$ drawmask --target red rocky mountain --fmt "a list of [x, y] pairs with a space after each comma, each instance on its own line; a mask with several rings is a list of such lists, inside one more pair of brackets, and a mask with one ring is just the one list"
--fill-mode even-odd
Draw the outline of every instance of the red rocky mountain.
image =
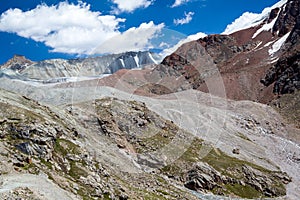
[[[205, 83], [210, 79], [214, 78], [214, 73], [203, 78], [201, 71], [207, 63], [197, 63], [193, 60], [189, 61], [192, 53], [196, 53], [198, 57], [204, 54], [191, 50], [199, 44], [208, 56], [212, 59], [211, 64], [213, 68], [217, 67], [224, 84], [226, 95], [228, 98], [236, 100], [252, 100], [267, 103], [274, 99], [278, 94], [293, 93], [300, 88], [299, 76], [300, 67], [299, 60], [300, 56], [299, 35], [299, 25], [300, 21], [299, 14], [299, 8], [300, 4], [299, 0], [293, 1], [289, 0], [279, 7], [273, 7], [266, 17], [259, 24], [232, 33], [228, 35], [211, 35], [186, 44], [182, 46], [175, 52], [164, 59], [159, 67], [153, 70], [166, 72], [175, 69], [177, 76], [184, 76], [192, 88], [206, 92], [210, 92]], [[169, 72], [164, 74], [165, 77], [170, 76]], [[183, 88], [175, 88], [180, 91]]]

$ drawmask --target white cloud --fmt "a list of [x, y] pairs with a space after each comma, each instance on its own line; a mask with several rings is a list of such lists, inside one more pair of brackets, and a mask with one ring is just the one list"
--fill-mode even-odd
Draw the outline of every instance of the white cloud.
[[247, 12], [243, 13], [240, 17], [235, 20], [235, 21], [228, 25], [222, 34], [229, 34], [245, 29], [256, 26], [262, 23], [269, 15], [272, 9], [283, 6], [287, 1], [288, 0], [282, 0], [270, 7], [265, 8], [261, 13], [255, 13]]
[[[15, 33], [20, 36], [26, 38], [30, 38], [38, 42], [42, 42], [46, 45], [51, 48], [53, 52], [80, 54], [90, 54], [93, 49], [104, 43], [112, 38], [122, 37], [126, 41], [133, 43], [133, 40], [136, 39], [136, 51], [139, 48], [145, 48], [148, 44], [150, 37], [154, 36], [153, 32], [144, 30], [148, 27], [153, 31], [161, 29], [164, 25], [156, 25], [151, 22], [147, 24], [145, 23], [141, 24], [139, 28], [132, 28], [122, 33], [119, 30], [119, 24], [125, 21], [125, 19], [117, 18], [112, 15], [103, 15], [99, 12], [92, 12], [89, 5], [83, 3], [76, 5], [63, 2], [56, 6], [39, 5], [35, 9], [24, 12], [19, 9], [11, 9], [3, 13], [0, 17], [0, 31]], [[112, 47], [107, 46], [109, 51], [113, 51]], [[126, 50], [124, 45], [118, 49]], [[117, 43], [113, 47], [118, 48]], [[145, 34], [145, 38], [143, 41], [142, 39]]]
[[155, 38], [161, 31], [164, 27], [164, 24], [160, 24], [156, 25], [151, 21], [148, 23], [143, 23], [138, 27], [133, 27], [129, 29], [123, 33], [119, 34], [97, 47], [93, 52], [95, 54], [100, 53], [118, 53], [126, 51], [133, 51], [146, 50], [154, 47], [151, 43], [151, 39]]
[[137, 9], [140, 8], [146, 8], [152, 4], [153, 0], [120, 0], [113, 0], [111, 1], [115, 4], [117, 4], [117, 9], [116, 7], [113, 11], [113, 13], [128, 12], [132, 12]]
[[[191, 35], [189, 35], [189, 36], [181, 40], [175, 45], [170, 48], [166, 49], [165, 49], [159, 54], [163, 57], [167, 57], [165, 56], [172, 54], [174, 52], [181, 46], [185, 43], [195, 40], [197, 40], [206, 36], [207, 36], [207, 34], [201, 32]], [[164, 43], [163, 45], [165, 46], [168, 45]]]
[[185, 17], [181, 19], [174, 19], [173, 21], [175, 25], [179, 25], [188, 24], [192, 19], [193, 14], [194, 16], [194, 12], [185, 13], [187, 12], [184, 13]]
[[177, 7], [181, 5], [190, 1], [192, 0], [175, 0], [175, 1], [171, 7], [173, 7], [171, 8]]
[[164, 48], [168, 48], [171, 46], [169, 44], [165, 42], [161, 42], [158, 47], [163, 49]]

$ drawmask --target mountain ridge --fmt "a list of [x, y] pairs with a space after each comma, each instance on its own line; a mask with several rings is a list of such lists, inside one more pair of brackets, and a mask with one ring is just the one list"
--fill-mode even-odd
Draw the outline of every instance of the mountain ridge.
[[[296, 35], [298, 23], [295, 16], [299, 16], [299, 0], [295, 1], [282, 1], [278, 4], [282, 7], [273, 7], [269, 10], [269, 14], [262, 19], [260, 24], [245, 29], [239, 30], [229, 35], [210, 35], [193, 42], [199, 44], [204, 47], [209, 56], [211, 56], [214, 62], [218, 68], [224, 81], [227, 98], [239, 100], [247, 99], [267, 103], [273, 100], [277, 96], [272, 93], [272, 89], [267, 88], [272, 83], [263, 85], [259, 82], [264, 76], [268, 77], [268, 73], [272, 73], [270, 69], [272, 65], [280, 62], [280, 58], [287, 51], [298, 56], [296, 51], [286, 50], [292, 38], [290, 35]], [[171, 55], [166, 57], [161, 63], [167, 67], [180, 66], [183, 70], [178, 74], [194, 80], [192, 84], [193, 89], [199, 89], [202, 91], [209, 92], [206, 87], [203, 81], [199, 79], [198, 73], [191, 71], [187, 71], [183, 68], [188, 66], [187, 61], [179, 57], [187, 57], [180, 52], [187, 51], [194, 46], [192, 41], [191, 48], [187, 45], [180, 47], [186, 49], [179, 49]], [[292, 44], [294, 49], [298, 48], [296, 44]], [[193, 66], [199, 69], [202, 66]], [[230, 89], [235, 87], [234, 91]], [[250, 88], [246, 88], [247, 84]], [[203, 83], [201, 87], [201, 82]]]
[[157, 59], [161, 59], [156, 55], [148, 51], [138, 52], [127, 52], [119, 54], [104, 55], [104, 56], [89, 58], [83, 58], [64, 60], [66, 59], [53, 59], [35, 62], [26, 59], [26, 62], [24, 61], [25, 57], [20, 56], [16, 56], [0, 67], [5, 74], [5, 70], [10, 71], [9, 73], [21, 78], [24, 80], [28, 80], [33, 79], [33, 80], [52, 81], [48, 79], [66, 78], [68, 77], [95, 76], [99, 76], [105, 74], [111, 74], [115, 72], [120, 69], [126, 69], [141, 68], [153, 64], [157, 63]]

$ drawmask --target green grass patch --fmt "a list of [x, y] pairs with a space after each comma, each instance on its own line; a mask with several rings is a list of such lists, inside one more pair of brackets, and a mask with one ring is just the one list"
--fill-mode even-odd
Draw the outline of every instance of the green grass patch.
[[169, 193], [163, 190], [159, 189], [156, 190], [156, 191], [164, 195], [169, 195]]
[[47, 167], [49, 168], [47, 169], [52, 169], [52, 164], [44, 159], [42, 158], [40, 159], [42, 164], [43, 164]]
[[262, 167], [246, 161], [238, 159], [234, 157], [231, 157], [227, 155], [223, 152], [219, 150], [213, 149], [208, 153], [208, 155], [202, 159], [202, 161], [206, 162], [217, 170], [221, 172], [225, 172], [228, 168], [239, 168], [241, 169], [243, 165], [247, 165], [264, 173], [271, 173], [273, 172], [269, 170]]
[[81, 188], [77, 191], [78, 195], [80, 195], [81, 196], [83, 200], [90, 200], [91, 199], [89, 195], [88, 195], [86, 190], [82, 188]]
[[54, 147], [54, 151], [59, 154], [63, 156], [65, 156], [69, 153], [76, 154], [80, 153], [79, 146], [68, 140], [60, 138], [59, 138], [57, 139], [56, 139]]
[[34, 168], [32, 167], [36, 167], [36, 165], [32, 163], [28, 164], [26, 164], [23, 168], [23, 170], [28, 170]]
[[198, 138], [195, 138], [190, 146], [184, 153], [180, 158], [181, 160], [190, 164], [193, 163], [198, 162], [200, 157], [200, 149], [203, 147], [202, 142], [204, 141]]
[[68, 173], [70, 176], [77, 180], [82, 176], [85, 177], [89, 174], [84, 170], [84, 169], [77, 165], [79, 164], [74, 161], [71, 161], [70, 164], [70, 169]]
[[223, 187], [225, 187], [227, 191], [226, 192], [232, 193], [240, 197], [245, 198], [257, 198], [264, 197], [262, 193], [258, 191], [254, 188], [248, 185], [243, 186], [238, 184], [227, 184]]
[[180, 176], [182, 177], [186, 171], [188, 167], [190, 167], [195, 163], [199, 161], [200, 161], [200, 156], [199, 156], [202, 145], [202, 140], [198, 138], [195, 138], [187, 150], [182, 154], [180, 158], [178, 158], [175, 162], [161, 168], [161, 171], [166, 174], [176, 176]]
[[106, 200], [110, 200], [111, 199], [109, 194], [107, 193], [106, 192], [103, 196], [103, 199]]

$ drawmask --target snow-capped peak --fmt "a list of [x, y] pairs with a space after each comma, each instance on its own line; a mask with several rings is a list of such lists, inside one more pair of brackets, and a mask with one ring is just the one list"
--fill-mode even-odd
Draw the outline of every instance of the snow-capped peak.
[[286, 5], [287, 0], [282, 0], [270, 7], [265, 8], [261, 13], [255, 13], [247, 12], [243, 13], [243, 15], [238, 18], [233, 22], [227, 26], [225, 30], [222, 34], [230, 34], [238, 31], [241, 30], [256, 26], [260, 24], [266, 19], [267, 19], [272, 9], [282, 7], [285, 3]]

